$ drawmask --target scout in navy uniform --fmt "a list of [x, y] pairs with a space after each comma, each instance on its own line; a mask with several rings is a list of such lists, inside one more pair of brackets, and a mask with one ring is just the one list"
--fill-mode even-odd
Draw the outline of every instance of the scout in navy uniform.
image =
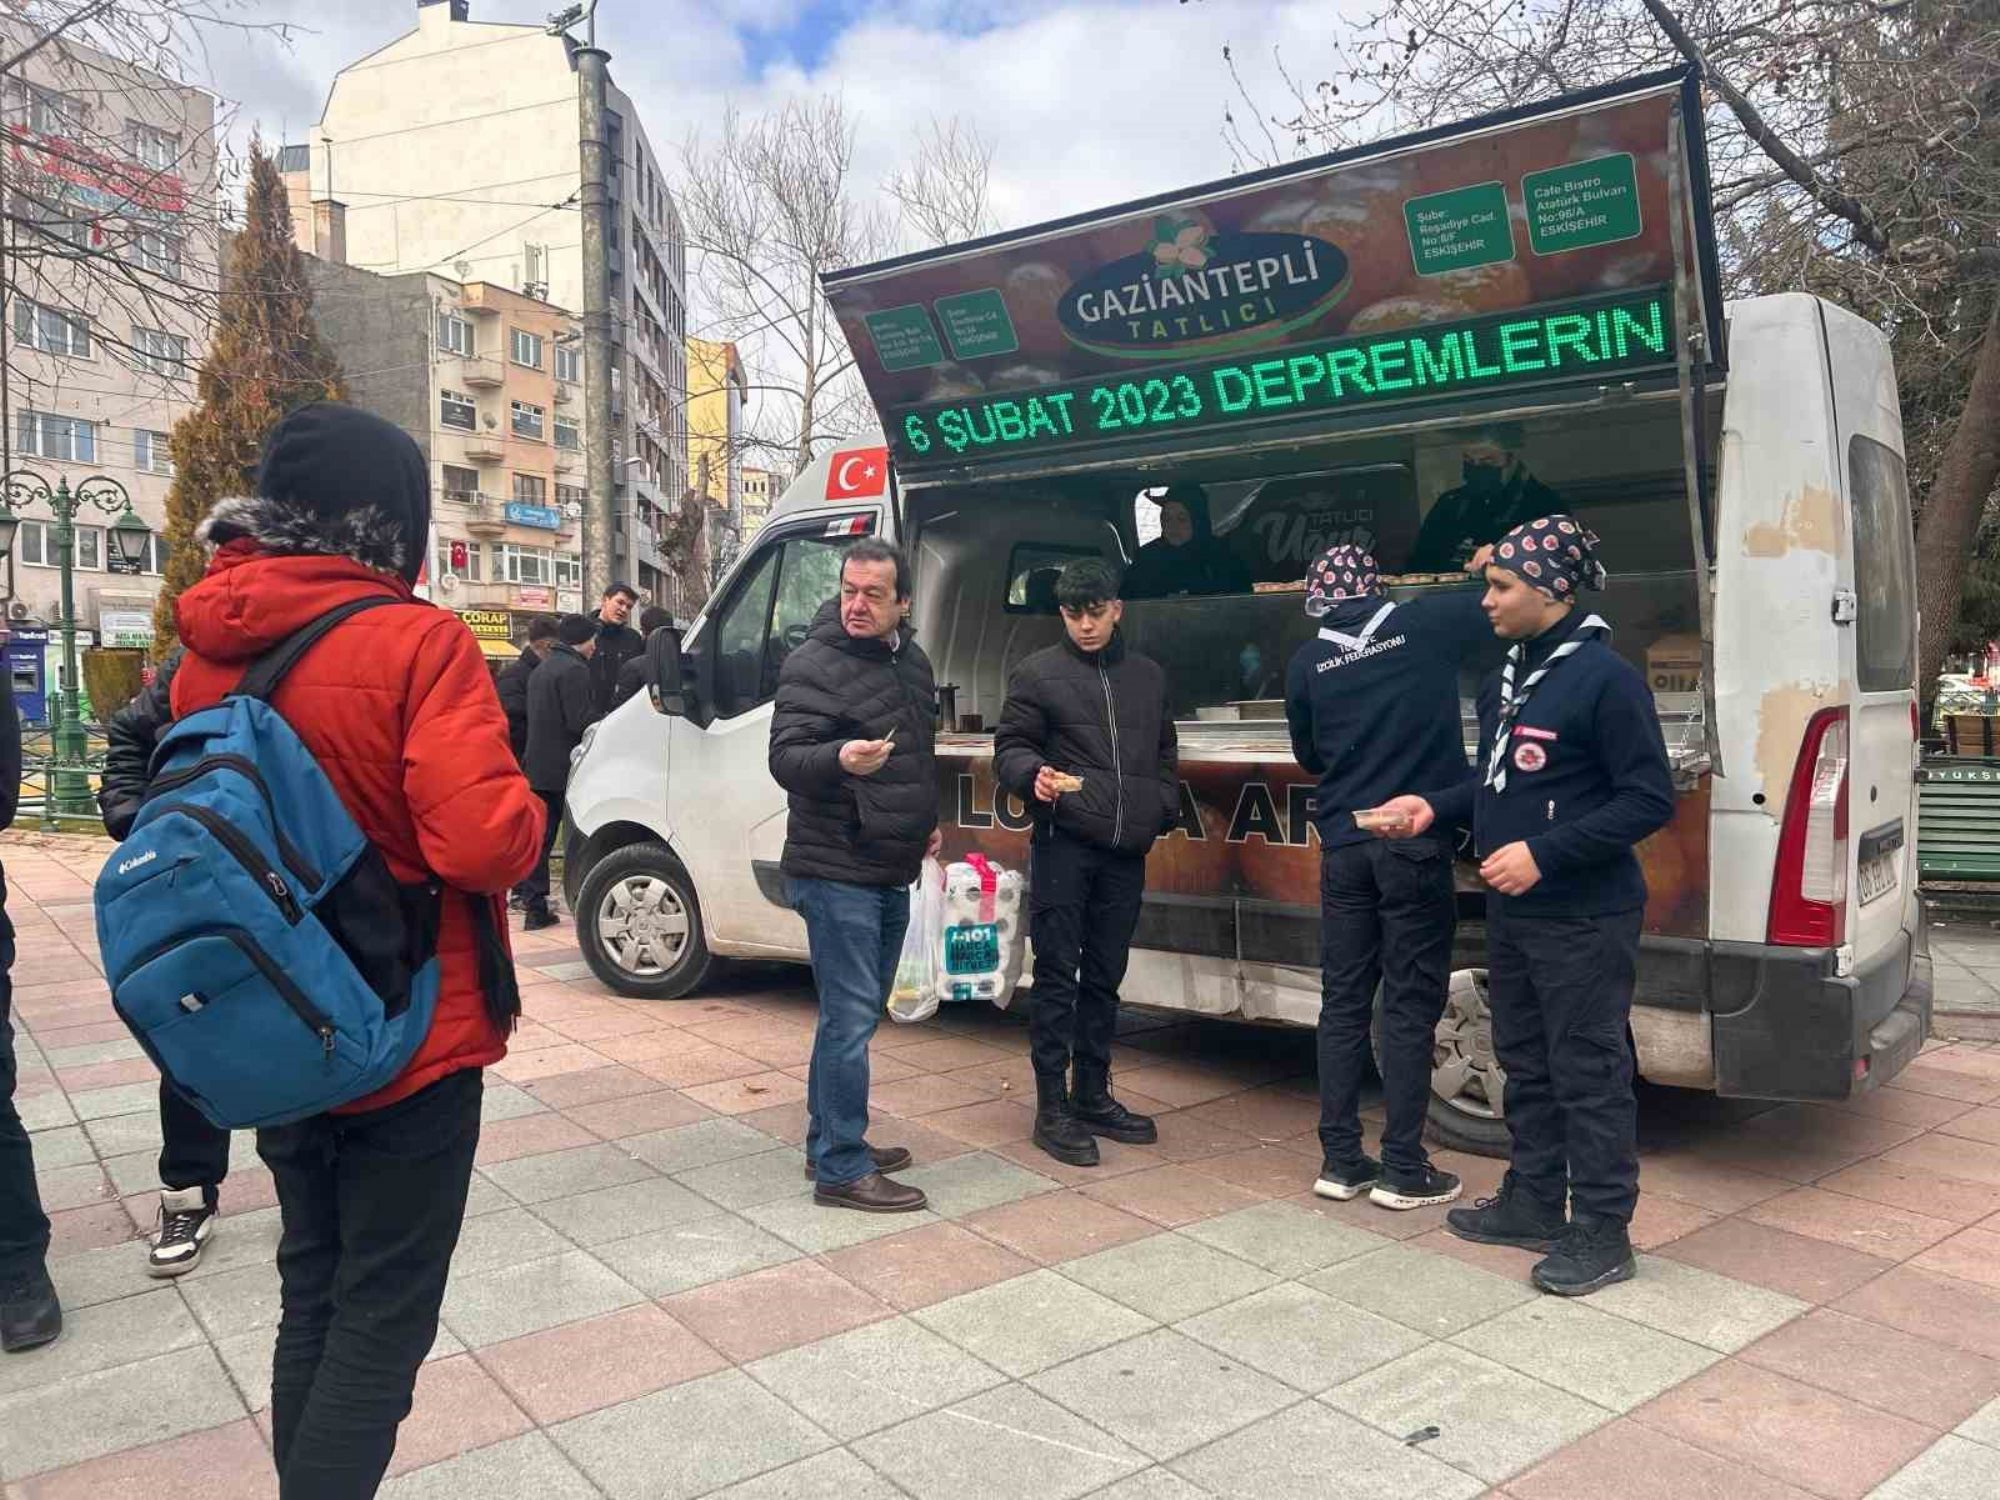
[[1627, 1027], [1647, 888], [1633, 847], [1672, 818], [1675, 794], [1653, 700], [1640, 673], [1611, 650], [1604, 620], [1577, 607], [1579, 592], [1603, 586], [1594, 535], [1560, 514], [1517, 526], [1498, 543], [1487, 566], [1484, 606], [1496, 634], [1513, 642], [1506, 664], [1480, 693], [1481, 746], [1475, 777], [1448, 794], [1401, 797], [1385, 805], [1415, 831], [1471, 817], [1488, 895], [1489, 994], [1498, 1060], [1506, 1071], [1505, 1116], [1512, 1138], [1511, 1168], [1497, 1196], [1448, 1214], [1448, 1226], [1463, 1239], [1549, 1251], [1533, 1268], [1532, 1282], [1545, 1292], [1580, 1296], [1635, 1274], [1628, 1225], [1637, 1200], [1636, 1108]]
[[[1441, 793], [1467, 778], [1457, 679], [1461, 653], [1488, 636], [1476, 593], [1467, 589], [1393, 605], [1386, 599], [1373, 556], [1357, 545], [1331, 548], [1308, 572], [1306, 611], [1321, 622], [1316, 638], [1300, 646], [1287, 671], [1286, 712], [1296, 759], [1319, 779], [1313, 812], [1321, 843], [1322, 1002], [1317, 1029], [1323, 1163], [1314, 1192], [1344, 1201], [1364, 1193], [1385, 1209], [1411, 1209], [1457, 1198], [1460, 1179], [1431, 1165], [1420, 1139], [1430, 1091], [1435, 1031], [1447, 994], [1455, 916], [1450, 827], [1443, 824], [1421, 836], [1386, 843], [1356, 821], [1390, 796], [1413, 789]], [[1382, 992], [1381, 1058], [1386, 1114], [1380, 1163], [1362, 1152], [1358, 1107], [1377, 986]]]

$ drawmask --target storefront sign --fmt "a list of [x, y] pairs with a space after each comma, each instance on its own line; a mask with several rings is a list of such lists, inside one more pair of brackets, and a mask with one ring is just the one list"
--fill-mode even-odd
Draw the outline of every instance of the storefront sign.
[[150, 645], [154, 638], [153, 618], [148, 610], [99, 609], [99, 633], [107, 645], [123, 647], [132, 646], [142, 647]]
[[507, 502], [504, 508], [505, 519], [509, 523], [551, 530], [559, 529], [562, 518], [561, 513], [556, 507], [519, 502]]
[[503, 610], [458, 610], [459, 616], [475, 636], [481, 639], [506, 641], [511, 639], [511, 621], [508, 612]]
[[582, 608], [582, 597], [580, 591], [559, 590], [556, 595], [556, 610], [565, 613], [579, 613]]
[[516, 590], [516, 598], [519, 605], [524, 608], [537, 609], [548, 609], [551, 601], [551, 592], [548, 588], [535, 586], [519, 586]]

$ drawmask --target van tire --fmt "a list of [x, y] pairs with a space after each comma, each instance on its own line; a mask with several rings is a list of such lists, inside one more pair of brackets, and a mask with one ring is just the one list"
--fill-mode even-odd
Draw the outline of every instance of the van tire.
[[[709, 976], [714, 962], [703, 933], [699, 902], [690, 876], [666, 844], [645, 840], [613, 850], [593, 865], [580, 886], [575, 911], [581, 953], [597, 978], [619, 994], [638, 999], [675, 1000], [697, 991]], [[613, 927], [623, 911], [638, 907], [638, 931], [620, 932]]]
[[[1477, 1093], [1454, 1088], [1451, 1098], [1442, 1093], [1437, 1080], [1463, 1078], [1468, 1052], [1477, 1060], [1491, 1058], [1491, 1024], [1486, 997], [1485, 970], [1457, 970], [1452, 973], [1445, 1011], [1439, 1022], [1435, 1054], [1438, 1065], [1427, 1107], [1426, 1136], [1437, 1145], [1475, 1155], [1506, 1159], [1510, 1151], [1510, 1139], [1497, 1100], [1488, 1113]], [[1379, 1072], [1382, 998], [1378, 987], [1371, 1030], [1371, 1046]], [[1483, 1081], [1490, 1083], [1498, 1078], [1497, 1070], [1478, 1061]]]

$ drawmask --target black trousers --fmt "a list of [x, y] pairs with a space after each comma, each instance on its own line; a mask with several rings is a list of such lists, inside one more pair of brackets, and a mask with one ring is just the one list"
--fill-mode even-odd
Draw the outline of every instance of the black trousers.
[[162, 1144], [158, 1167], [161, 1186], [175, 1191], [202, 1187], [207, 1206], [212, 1210], [218, 1206], [219, 1186], [228, 1173], [230, 1146], [230, 1132], [214, 1125], [163, 1078], [160, 1085], [159, 1104]]
[[1430, 1094], [1436, 1028], [1448, 990], [1455, 912], [1451, 857], [1443, 842], [1427, 838], [1393, 841], [1372, 839], [1322, 850], [1322, 1001], [1317, 1028], [1321, 1150], [1329, 1162], [1347, 1164], [1362, 1154], [1358, 1107], [1378, 984], [1382, 995], [1381, 1065], [1386, 1115], [1381, 1156], [1387, 1170], [1419, 1172], [1427, 1160], [1421, 1137]]
[[557, 840], [564, 812], [564, 793], [538, 791], [537, 795], [543, 800], [547, 814], [543, 842], [538, 862], [530, 874], [517, 885], [514, 892], [528, 911], [546, 909], [550, 893], [550, 859]]
[[4, 885], [0, 883], [0, 1287], [43, 1269], [50, 1238], [50, 1225], [39, 1198], [30, 1140], [14, 1102], [18, 1071], [11, 1020], [11, 968], [15, 955], [14, 930], [5, 910]]
[[1561, 1205], [1566, 1191], [1575, 1217], [1630, 1221], [1639, 1194], [1634, 1069], [1628, 1030], [1643, 913], [1639, 910], [1600, 916], [1568, 918], [1510, 916], [1505, 897], [1488, 899], [1489, 996], [1497, 1059], [1506, 1072], [1505, 1117], [1512, 1139], [1511, 1169], [1522, 1186], [1543, 1202]]
[[1031, 1055], [1036, 1072], [1044, 1076], [1065, 1074], [1073, 1057], [1083, 1066], [1107, 1070], [1116, 1026], [1119, 988], [1127, 968], [1130, 944], [1139, 917], [1145, 877], [1145, 856], [1115, 852], [1063, 836], [1038, 834], [1030, 853], [1030, 928], [1034, 950], [1034, 979], [1030, 1017]]
[[483, 1074], [469, 1069], [453, 1073], [398, 1103], [356, 1115], [324, 1115], [258, 1132], [258, 1152], [273, 1173], [284, 1223], [277, 1258], [281, 1281], [281, 1313], [272, 1370], [273, 1447], [282, 1500], [366, 1500], [374, 1495], [394, 1450], [398, 1426], [409, 1411], [417, 1370], [434, 1341], [452, 1253], [458, 1240], [479, 1133]]

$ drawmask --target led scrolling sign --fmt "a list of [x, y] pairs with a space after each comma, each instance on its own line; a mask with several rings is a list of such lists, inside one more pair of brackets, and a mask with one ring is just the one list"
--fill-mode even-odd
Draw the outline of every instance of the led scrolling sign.
[[1459, 321], [1293, 346], [1263, 358], [1219, 359], [1073, 382], [1028, 392], [923, 405], [893, 413], [889, 428], [897, 459], [914, 467], [948, 464], [958, 457], [988, 457], [1073, 449], [1145, 436], [1280, 421], [1371, 406], [1445, 399], [1471, 393], [1556, 381], [1573, 381], [1671, 366], [1674, 361], [1672, 288], [1659, 286]]

